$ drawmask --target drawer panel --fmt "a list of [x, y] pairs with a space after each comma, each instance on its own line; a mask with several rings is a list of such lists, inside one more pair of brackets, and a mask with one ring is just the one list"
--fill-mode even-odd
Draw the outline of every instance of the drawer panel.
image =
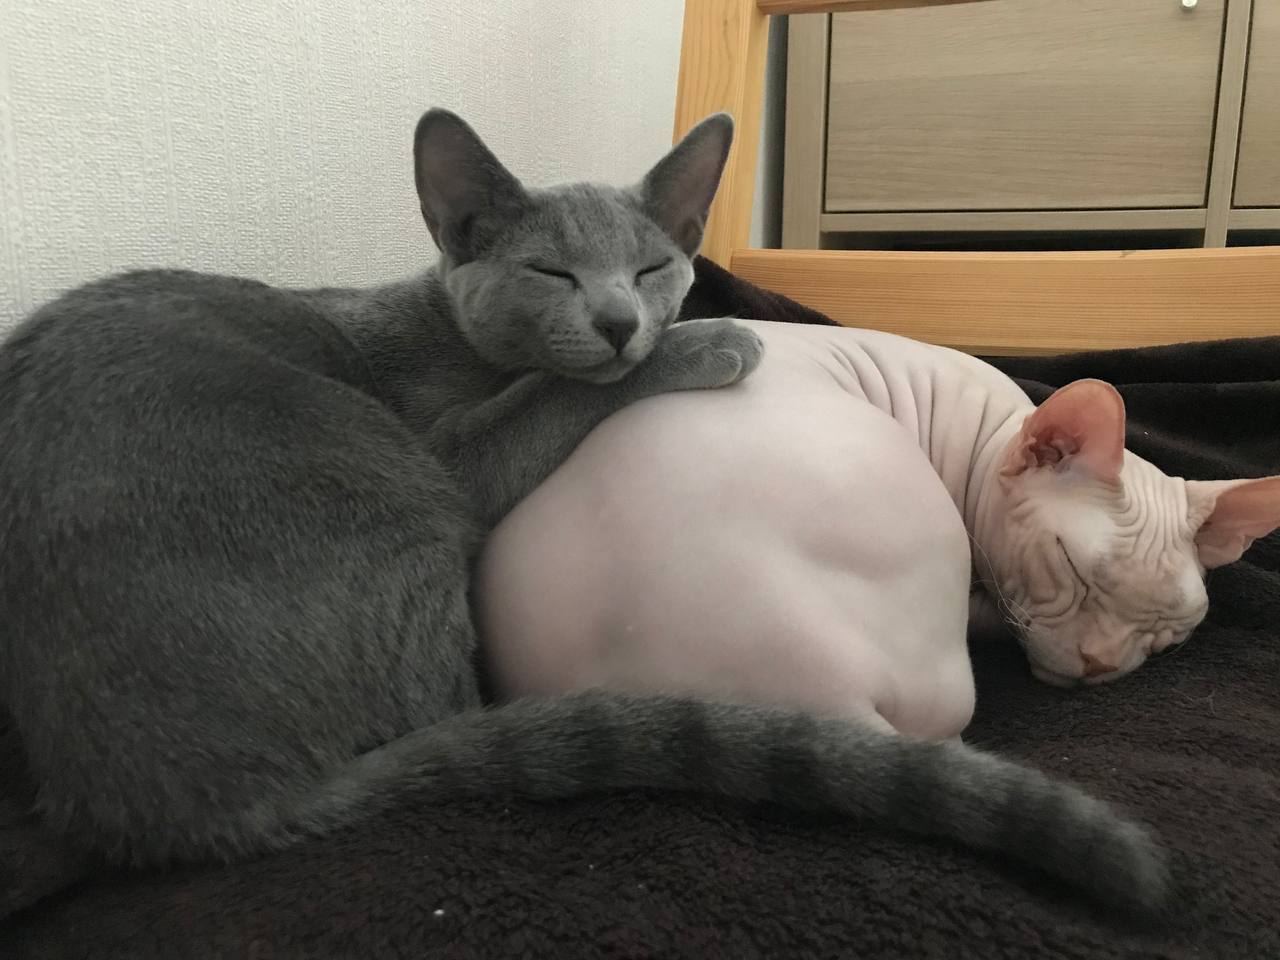
[[1254, 0], [1253, 18], [1242, 120], [1234, 202], [1236, 206], [1280, 206], [1280, 0]]
[[990, 0], [984, 3], [835, 15], [832, 20], [825, 206], [829, 212], [892, 210], [996, 210], [1127, 207], [1198, 207], [1204, 205], [1226, 0], [1199, 0], [1191, 10], [1172, 0]]

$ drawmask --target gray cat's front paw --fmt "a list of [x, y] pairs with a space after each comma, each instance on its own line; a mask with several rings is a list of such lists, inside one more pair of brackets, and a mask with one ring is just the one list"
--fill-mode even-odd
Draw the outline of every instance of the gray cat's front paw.
[[751, 373], [759, 364], [764, 348], [763, 341], [755, 332], [729, 318], [689, 321], [673, 326], [662, 335], [643, 368], [646, 385], [652, 392], [717, 388], [735, 383]]

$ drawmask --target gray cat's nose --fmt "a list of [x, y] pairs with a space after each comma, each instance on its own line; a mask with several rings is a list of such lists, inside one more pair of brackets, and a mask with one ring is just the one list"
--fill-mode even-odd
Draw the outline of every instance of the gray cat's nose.
[[639, 319], [633, 312], [607, 311], [596, 315], [591, 322], [594, 328], [613, 348], [617, 353], [621, 353], [639, 327]]

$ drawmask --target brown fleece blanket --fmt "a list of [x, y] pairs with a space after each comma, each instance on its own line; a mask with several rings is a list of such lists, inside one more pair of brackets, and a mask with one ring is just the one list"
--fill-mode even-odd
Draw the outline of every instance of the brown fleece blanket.
[[[1211, 576], [1211, 616], [1189, 643], [1117, 684], [1077, 693], [1051, 689], [1032, 680], [1014, 644], [974, 649], [980, 710], [966, 738], [1081, 784], [1157, 826], [1176, 855], [1184, 892], [1174, 919], [1152, 926], [1117, 924], [1060, 888], [967, 851], [852, 823], [700, 799], [638, 792], [547, 804], [498, 799], [424, 807], [410, 802], [371, 823], [251, 863], [137, 876], [97, 874], [67, 886], [79, 871], [76, 860], [41, 845], [31, 825], [17, 824], [0, 834], [0, 908], [12, 912], [0, 929], [0, 955], [8, 957], [639, 957], [1026, 958], [1182, 958], [1242, 960], [1280, 957], [1280, 539], [1258, 543], [1244, 562]], [[998, 363], [1038, 399], [1069, 379], [1093, 375], [1117, 383], [1129, 404], [1131, 446], [1170, 472], [1202, 478], [1280, 473], [1280, 342], [1276, 339]], [[702, 263], [686, 309], [690, 317], [727, 314], [823, 323], [824, 318]], [[21, 803], [17, 744], [0, 753], [0, 783]]]

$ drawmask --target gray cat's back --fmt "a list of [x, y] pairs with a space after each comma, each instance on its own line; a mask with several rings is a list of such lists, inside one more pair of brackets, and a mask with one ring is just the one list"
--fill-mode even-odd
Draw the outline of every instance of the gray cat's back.
[[[163, 430], [165, 417], [207, 419], [218, 404], [270, 394], [315, 376], [369, 391], [372, 385], [366, 365], [333, 323], [300, 295], [251, 280], [175, 270], [131, 272], [80, 286], [41, 308], [13, 332], [0, 355], [0, 415], [12, 424], [59, 420], [67, 430], [86, 432], [74, 442], [86, 442], [111, 458], [121, 437], [109, 429], [116, 421], [137, 418], [144, 435], [149, 424]], [[93, 431], [85, 411], [102, 421], [105, 432]], [[59, 433], [49, 438], [60, 447], [74, 445]]]
[[[464, 560], [476, 537], [452, 485], [407, 429], [376, 400], [366, 364], [344, 335], [309, 298], [252, 281], [168, 271], [127, 274], [75, 290], [34, 314], [0, 352], [0, 513], [5, 519], [0, 563], [3, 697], [19, 722], [38, 781], [69, 787], [86, 773], [72, 757], [81, 750], [102, 756], [94, 791], [115, 799], [114, 820], [57, 799], [84, 791], [46, 789], [45, 817], [68, 833], [106, 835], [130, 858], [239, 848], [242, 809], [286, 800], [277, 792], [393, 737], [475, 703], [474, 692], [453, 679], [467, 672], [442, 643], [437, 665], [394, 656], [409, 634], [438, 632], [465, 613]], [[131, 851], [126, 838], [176, 815], [196, 850]], [[82, 730], [84, 746], [57, 741]]]

